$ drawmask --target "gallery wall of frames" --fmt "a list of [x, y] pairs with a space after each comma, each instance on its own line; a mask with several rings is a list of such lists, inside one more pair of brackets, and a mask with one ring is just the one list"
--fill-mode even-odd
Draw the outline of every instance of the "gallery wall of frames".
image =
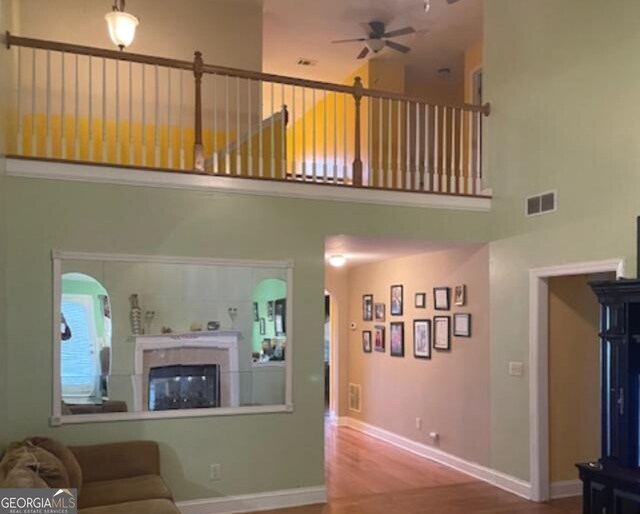
[[[490, 255], [487, 245], [459, 245], [451, 248], [421, 254], [384, 260], [350, 267], [342, 281], [347, 283], [347, 297], [335, 296], [336, 304], [349, 306], [345, 319], [348, 337], [348, 357], [340, 362], [340, 386], [346, 389], [344, 408], [338, 414], [424, 444], [433, 445], [450, 454], [484, 465], [490, 465], [491, 395], [491, 372], [489, 291], [490, 283]], [[359, 388], [357, 409], [352, 407], [348, 391], [351, 383]], [[432, 433], [437, 434], [437, 441], [431, 438]], [[468, 437], [471, 429], [475, 437]]]
[[[362, 321], [365, 327], [362, 331], [362, 349], [365, 354], [374, 352], [386, 353], [388, 348], [390, 357], [405, 357], [408, 339], [412, 347], [413, 358], [430, 360], [434, 351], [452, 351], [452, 338], [470, 339], [472, 335], [472, 314], [463, 311], [467, 304], [467, 285], [463, 284], [434, 286], [431, 291], [418, 291], [409, 284], [390, 284], [388, 299], [377, 298], [371, 293], [363, 294], [362, 299]], [[432, 301], [433, 309], [440, 314], [432, 317], [422, 316], [416, 317], [408, 321], [404, 315], [406, 301], [413, 301], [414, 312], [421, 310], [427, 311], [428, 302]], [[365, 324], [375, 322], [372, 330]]]

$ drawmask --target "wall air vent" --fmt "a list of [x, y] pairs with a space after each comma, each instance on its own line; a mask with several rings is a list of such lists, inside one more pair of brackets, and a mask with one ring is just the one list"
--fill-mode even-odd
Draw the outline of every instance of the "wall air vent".
[[349, 401], [348, 406], [349, 410], [356, 412], [361, 412], [361, 385], [349, 383]]
[[528, 217], [537, 216], [557, 211], [557, 193], [553, 191], [529, 197], [526, 200], [526, 216]]

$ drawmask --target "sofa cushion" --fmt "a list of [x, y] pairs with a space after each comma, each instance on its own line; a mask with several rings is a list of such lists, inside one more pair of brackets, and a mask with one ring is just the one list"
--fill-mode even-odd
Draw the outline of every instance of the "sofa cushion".
[[2, 460], [2, 467], [6, 475], [19, 461], [30, 456], [31, 460], [29, 466], [50, 488], [70, 488], [69, 476], [64, 465], [56, 456], [44, 449], [26, 442], [11, 444]]
[[79, 505], [80, 509], [97, 506], [108, 505], [152, 499], [172, 499], [172, 494], [163, 479], [158, 475], [143, 475], [127, 478], [84, 483], [82, 491], [79, 497]]
[[42, 448], [46, 450], [55, 456], [60, 460], [67, 471], [69, 478], [69, 484], [71, 488], [75, 488], [80, 493], [82, 485], [82, 471], [78, 462], [72, 451], [68, 447], [62, 443], [53, 439], [42, 437], [35, 437], [25, 440], [29, 444]]
[[82, 514], [181, 514], [177, 508], [171, 501], [164, 499], [153, 499], [140, 501], [122, 503], [114, 505], [92, 507], [88, 508], [82, 508], [78, 511]]
[[35, 470], [38, 464], [36, 458], [24, 447], [11, 447], [5, 454], [0, 462], [0, 488], [48, 488], [47, 484], [39, 477]]

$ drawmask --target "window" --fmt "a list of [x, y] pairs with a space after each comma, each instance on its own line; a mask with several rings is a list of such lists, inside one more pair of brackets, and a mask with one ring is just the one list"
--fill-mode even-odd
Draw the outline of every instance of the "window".
[[62, 398], [67, 403], [90, 403], [99, 393], [99, 382], [100, 378], [98, 362], [98, 348], [95, 323], [94, 303], [90, 295], [68, 295], [64, 294], [62, 298], [61, 307], [64, 321], [70, 332], [71, 337], [61, 342], [61, 376]]

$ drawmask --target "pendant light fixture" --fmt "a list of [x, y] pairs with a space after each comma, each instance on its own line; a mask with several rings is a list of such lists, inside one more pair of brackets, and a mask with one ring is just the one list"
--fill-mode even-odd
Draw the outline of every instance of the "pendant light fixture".
[[133, 15], [125, 12], [125, 0], [114, 0], [112, 11], [105, 15], [105, 19], [107, 23], [110, 37], [114, 44], [122, 51], [132, 43], [135, 37], [136, 31], [139, 24], [139, 19]]

